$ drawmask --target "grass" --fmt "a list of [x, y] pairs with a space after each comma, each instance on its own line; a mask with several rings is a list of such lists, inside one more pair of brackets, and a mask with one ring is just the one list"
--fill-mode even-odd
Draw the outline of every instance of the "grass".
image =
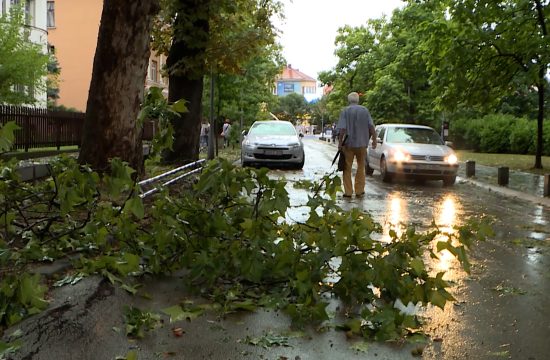
[[496, 167], [503, 166], [509, 167], [512, 170], [516, 170], [541, 175], [550, 173], [550, 156], [543, 156], [542, 161], [543, 169], [534, 169], [535, 157], [534, 155], [504, 154], [477, 153], [463, 150], [456, 151], [459, 160], [462, 162], [469, 160], [474, 161], [478, 164], [483, 165]]

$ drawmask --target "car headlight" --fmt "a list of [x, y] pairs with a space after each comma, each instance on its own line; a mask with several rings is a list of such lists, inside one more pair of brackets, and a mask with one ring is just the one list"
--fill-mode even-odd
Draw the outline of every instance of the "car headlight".
[[295, 149], [300, 147], [300, 144], [298, 143], [292, 143], [288, 145], [290, 146], [288, 147]]
[[394, 161], [399, 162], [409, 161], [410, 159], [410, 154], [409, 154], [404, 151], [400, 149], [395, 149], [392, 155], [394, 155], [392, 157]]
[[456, 155], [454, 154], [452, 154], [447, 157], [446, 157], [445, 161], [451, 165], [457, 164], [458, 163], [458, 159]]

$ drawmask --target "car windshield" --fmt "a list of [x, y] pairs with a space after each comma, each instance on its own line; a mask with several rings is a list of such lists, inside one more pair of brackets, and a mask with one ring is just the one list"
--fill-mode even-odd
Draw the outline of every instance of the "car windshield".
[[285, 136], [296, 135], [296, 131], [293, 125], [289, 123], [285, 122], [266, 122], [264, 123], [257, 123], [250, 129], [249, 134], [257, 136], [266, 135], [283, 135]]
[[421, 128], [403, 127], [396, 127], [392, 128], [389, 128], [386, 140], [389, 143], [411, 143], [430, 144], [441, 145], [442, 141], [440, 135], [432, 129]]

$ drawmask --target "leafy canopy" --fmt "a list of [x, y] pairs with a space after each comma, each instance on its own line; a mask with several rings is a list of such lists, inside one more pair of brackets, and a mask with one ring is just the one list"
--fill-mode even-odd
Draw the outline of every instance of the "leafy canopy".
[[[0, 15], [0, 98], [3, 102], [11, 104], [32, 104], [36, 102], [31, 89], [35, 91], [45, 90], [46, 85], [44, 80], [47, 73], [47, 67], [48, 57], [40, 45], [31, 42], [29, 38], [29, 31], [25, 26], [24, 13], [22, 5], [12, 5], [9, 12]], [[18, 91], [17, 88], [22, 88], [26, 91]]]

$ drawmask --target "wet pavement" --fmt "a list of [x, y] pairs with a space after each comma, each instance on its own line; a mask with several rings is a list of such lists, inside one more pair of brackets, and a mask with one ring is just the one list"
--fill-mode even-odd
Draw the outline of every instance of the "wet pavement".
[[[359, 207], [368, 212], [384, 227], [383, 240], [390, 228], [398, 230], [402, 224], [415, 224], [420, 230], [427, 229], [433, 221], [442, 229], [450, 231], [469, 219], [487, 215], [494, 219], [495, 237], [476, 244], [470, 254], [473, 270], [467, 275], [451, 257], [444, 255], [432, 264], [435, 270], [445, 270], [456, 302], [447, 305], [444, 310], [429, 308], [421, 313], [425, 318], [424, 330], [430, 339], [423, 349], [423, 359], [547, 359], [550, 349], [550, 206], [531, 201], [527, 194], [537, 199], [538, 182], [525, 179], [517, 190], [511, 176], [509, 189], [491, 183], [491, 169], [476, 168], [476, 179], [468, 179], [461, 176], [453, 187], [443, 187], [440, 181], [420, 183], [408, 181], [382, 182], [378, 174], [367, 178], [366, 194], [363, 198], [337, 199], [344, 209]], [[301, 332], [292, 332], [288, 317], [281, 313], [264, 311], [234, 314], [222, 319], [210, 314], [191, 321], [168, 322], [141, 341], [133, 341], [113, 329], [123, 327], [121, 308], [130, 304], [156, 312], [190, 297], [183, 287], [180, 278], [182, 273], [170, 277], [152, 279], [146, 283], [142, 293], [153, 294], [149, 297], [132, 296], [99, 278], [89, 278], [71, 286], [66, 286], [52, 293], [52, 303], [48, 310], [19, 324], [7, 333], [22, 329], [25, 346], [13, 359], [114, 359], [134, 349], [138, 354], [138, 359], [361, 359], [414, 359], [418, 344], [365, 343], [359, 338], [347, 338], [344, 333], [328, 328], [321, 332], [311, 328]], [[305, 137], [306, 163], [302, 171], [272, 170], [270, 176], [287, 179], [292, 204], [297, 206], [288, 214], [289, 219], [298, 220], [307, 213], [299, 206], [307, 200], [307, 192], [292, 185], [302, 179], [316, 180], [335, 169], [330, 167], [335, 147], [312, 137]], [[251, 346], [248, 339], [274, 335], [287, 339], [285, 346]], [[173, 328], [183, 328], [183, 336], [174, 337]], [[335, 299], [330, 306], [335, 313], [339, 304]]]

